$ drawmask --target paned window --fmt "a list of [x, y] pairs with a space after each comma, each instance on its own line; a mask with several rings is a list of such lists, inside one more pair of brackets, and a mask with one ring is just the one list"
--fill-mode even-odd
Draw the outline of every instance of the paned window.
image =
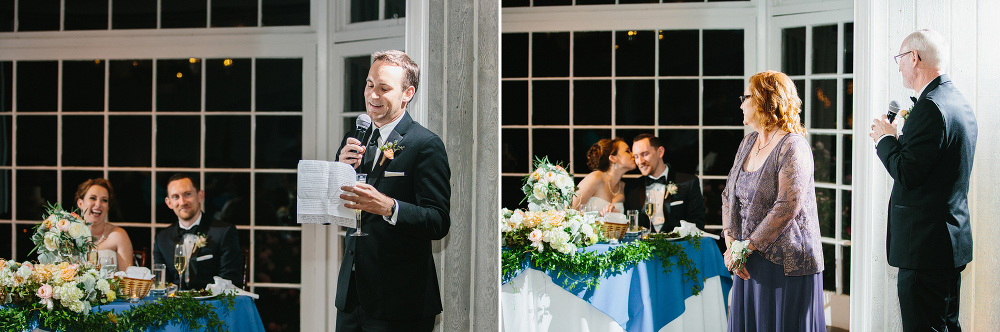
[[[738, 97], [745, 87], [746, 75], [743, 59], [755, 51], [745, 48], [747, 37], [742, 29], [684, 29], [680, 30], [633, 30], [503, 33], [502, 38], [502, 70], [501, 189], [501, 206], [511, 208], [522, 207], [521, 179], [532, 170], [533, 156], [548, 156], [550, 160], [564, 162], [579, 180], [590, 172], [586, 164], [586, 154], [591, 145], [603, 138], [620, 137], [630, 144], [633, 137], [643, 133], [653, 133], [661, 138], [666, 149], [665, 159], [675, 170], [701, 176], [707, 207], [706, 225], [717, 233], [721, 226], [721, 200], [712, 198], [719, 197], [744, 131]], [[637, 169], [625, 175], [634, 178], [639, 174]]]
[[792, 78], [803, 101], [803, 119], [813, 151], [815, 170], [816, 195], [825, 262], [824, 279], [824, 289], [841, 294], [850, 294], [850, 265], [852, 166], [853, 128], [853, 22], [847, 22], [781, 27], [781, 69]]
[[310, 0], [180, 0], [168, 1], [146, 0], [113, 1], [105, 0], [9, 0], [0, 2], [0, 32], [96, 30], [145, 29], [198, 28], [293, 26], [310, 25]]
[[0, 62], [0, 238], [0, 257], [33, 261], [31, 230], [41, 219], [45, 203], [61, 201], [66, 208], [76, 207], [74, 196], [78, 184], [90, 178], [108, 178], [116, 190], [109, 221], [126, 229], [136, 252], [144, 252], [150, 265], [155, 234], [178, 219], [164, 203], [167, 179], [176, 172], [188, 173], [206, 194], [203, 209], [206, 216], [237, 225], [241, 247], [249, 252], [249, 277], [251, 290], [261, 295], [257, 303], [267, 326], [286, 326], [298, 331], [301, 278], [301, 228], [295, 221], [295, 200], [296, 162], [302, 158], [303, 94], [303, 58], [274, 58], [252, 57], [212, 58], [191, 57], [155, 59], [79, 59], [12, 61]]

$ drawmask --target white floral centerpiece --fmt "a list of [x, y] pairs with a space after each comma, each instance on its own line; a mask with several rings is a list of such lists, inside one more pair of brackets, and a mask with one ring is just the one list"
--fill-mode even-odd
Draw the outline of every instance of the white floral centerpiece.
[[555, 251], [564, 254], [574, 255], [578, 248], [589, 246], [602, 240], [601, 222], [569, 208], [576, 189], [573, 179], [562, 166], [551, 164], [545, 156], [536, 160], [536, 169], [525, 178], [522, 190], [528, 203], [528, 210], [510, 210], [505, 208], [501, 210], [500, 220], [503, 242], [503, 246], [511, 248], [523, 248], [537, 252]]
[[35, 231], [31, 238], [35, 245], [31, 253], [38, 252], [38, 262], [45, 264], [67, 261], [78, 264], [86, 261], [86, 254], [94, 247], [92, 235], [87, 223], [76, 213], [63, 210], [59, 203], [47, 206], [47, 215], [43, 221], [35, 227]]
[[92, 306], [109, 303], [117, 298], [116, 290], [117, 286], [113, 280], [106, 279], [102, 272], [91, 267], [65, 262], [54, 264], [33, 264], [29, 262], [21, 263], [0, 259], [0, 292], [5, 295], [0, 300], [0, 304], [28, 306], [49, 311], [65, 309], [76, 313], [89, 314]]

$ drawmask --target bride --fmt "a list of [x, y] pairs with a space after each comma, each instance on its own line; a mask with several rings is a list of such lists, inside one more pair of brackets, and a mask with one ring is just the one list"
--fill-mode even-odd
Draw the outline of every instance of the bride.
[[572, 209], [579, 209], [582, 204], [594, 210], [598, 210], [602, 216], [609, 213], [615, 212], [619, 213], [624, 212], [624, 183], [621, 179], [623, 174], [636, 168], [629, 145], [620, 138], [602, 139], [590, 148], [587, 154], [588, 160], [587, 164], [592, 171], [579, 183], [577, 192], [572, 203]]
[[112, 225], [107, 221], [110, 208], [110, 202], [113, 196], [113, 188], [108, 180], [100, 178], [85, 181], [80, 184], [76, 193], [77, 205], [81, 211], [86, 222], [90, 223], [89, 228], [95, 239], [94, 242], [97, 248], [100, 261], [104, 261], [106, 257], [112, 257], [119, 271], [123, 271], [132, 264], [133, 249], [129, 236], [123, 228]]

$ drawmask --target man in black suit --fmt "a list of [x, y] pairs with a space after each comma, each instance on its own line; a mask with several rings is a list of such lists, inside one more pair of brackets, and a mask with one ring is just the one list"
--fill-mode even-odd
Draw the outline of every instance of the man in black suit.
[[[900, 115], [890, 124], [885, 115], [873, 121], [871, 137], [876, 141], [877, 154], [894, 182], [889, 204], [887, 243], [888, 264], [899, 268], [897, 284], [904, 331], [959, 331], [959, 303], [961, 272], [972, 259], [972, 238], [967, 197], [978, 129], [972, 107], [943, 71], [948, 66], [948, 46], [941, 34], [931, 30], [920, 30], [909, 35], [904, 41], [896, 57], [905, 87], [918, 92], [905, 123]], [[901, 133], [897, 135], [897, 128], [901, 126]]]
[[[181, 173], [172, 175], [168, 182], [165, 202], [177, 215], [178, 221], [158, 232], [155, 239], [153, 257], [154, 263], [166, 264], [166, 281], [181, 285], [182, 289], [204, 289], [207, 284], [214, 283], [215, 275], [229, 280], [239, 288], [243, 283], [243, 259], [235, 226], [224, 222], [206, 219], [201, 207], [204, 201], [204, 191], [197, 188], [190, 177]], [[179, 275], [174, 265], [174, 252], [176, 243], [181, 243], [183, 235], [188, 233], [205, 236], [206, 240], [204, 247], [199, 248], [191, 255], [185, 272], [188, 276], [183, 283], [173, 280]]]
[[435, 265], [432, 256], [432, 241], [446, 237], [450, 227], [450, 170], [444, 144], [439, 137], [413, 120], [405, 111], [419, 84], [419, 67], [402, 51], [385, 51], [373, 54], [374, 61], [370, 69], [365, 90], [366, 111], [374, 123], [364, 143], [353, 137], [345, 137], [337, 156], [338, 161], [353, 165], [359, 173], [368, 173], [367, 183], [342, 187], [345, 193], [341, 198], [350, 201], [345, 207], [362, 210], [361, 228], [368, 236], [348, 236], [345, 251], [339, 273], [336, 298], [337, 331], [432, 331], [435, 318], [442, 310]]
[[698, 228], [704, 230], [705, 224], [705, 209], [703, 197], [698, 176], [678, 172], [663, 160], [665, 150], [658, 138], [648, 133], [637, 135], [633, 140], [632, 151], [637, 167], [644, 176], [628, 182], [625, 205], [628, 210], [639, 210], [639, 226], [650, 228], [651, 223], [643, 209], [648, 194], [653, 195], [655, 202], [655, 209], [651, 231], [656, 232], [669, 232], [679, 225], [681, 220], [696, 224]]

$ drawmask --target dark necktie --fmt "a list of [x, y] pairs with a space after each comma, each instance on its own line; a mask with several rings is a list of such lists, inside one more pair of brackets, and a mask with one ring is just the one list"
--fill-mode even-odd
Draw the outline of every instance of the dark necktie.
[[911, 96], [910, 98], [913, 103], [915, 104], [918, 100], [916, 97]]
[[365, 153], [362, 160], [362, 164], [359, 170], [360, 173], [369, 173], [373, 168], [373, 164], [375, 157], [378, 152], [378, 141], [380, 137], [380, 132], [377, 128], [373, 128], [372, 135], [367, 144]]
[[655, 183], [659, 183], [665, 185], [667, 185], [668, 182], [665, 176], [663, 176], [656, 178], [655, 179], [648, 176], [646, 176], [645, 178], [644, 176], [646, 186], [649, 186]]

